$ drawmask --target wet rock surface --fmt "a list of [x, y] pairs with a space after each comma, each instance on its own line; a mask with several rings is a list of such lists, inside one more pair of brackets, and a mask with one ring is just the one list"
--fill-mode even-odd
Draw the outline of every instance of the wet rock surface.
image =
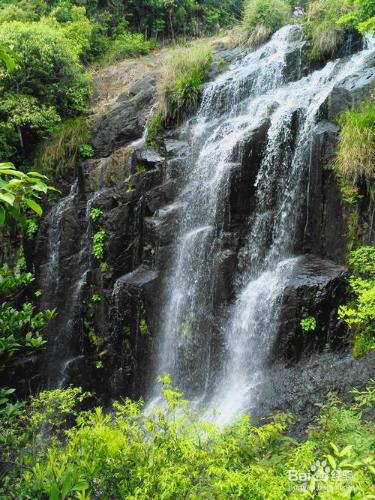
[[[343, 339], [345, 335], [345, 327], [337, 320], [337, 310], [345, 296], [347, 271], [345, 267], [336, 265], [333, 261], [323, 260], [314, 256], [308, 255], [300, 258], [284, 291], [279, 333], [274, 350], [274, 359], [283, 360], [286, 365], [292, 366], [303, 357], [307, 357], [314, 353], [328, 351], [343, 346]], [[304, 331], [301, 325], [301, 319], [310, 316], [315, 318], [316, 328], [311, 331]]]

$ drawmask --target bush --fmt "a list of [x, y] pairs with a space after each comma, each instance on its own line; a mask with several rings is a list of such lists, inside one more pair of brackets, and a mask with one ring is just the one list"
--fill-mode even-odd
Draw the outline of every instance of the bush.
[[153, 41], [145, 41], [143, 34], [133, 34], [128, 32], [124, 32], [116, 38], [113, 42], [110, 53], [110, 60], [116, 61], [130, 57], [136, 57], [140, 55], [147, 54], [154, 46]]
[[350, 11], [344, 15], [338, 20], [338, 24], [346, 26], [357, 29], [362, 34], [369, 32], [375, 33], [375, 3], [371, 0], [348, 0], [348, 4], [350, 7]]
[[306, 25], [306, 34], [311, 40], [312, 46], [310, 55], [312, 59], [317, 59], [325, 57], [330, 57], [336, 54], [344, 39], [345, 33], [345, 27], [337, 23], [338, 19], [347, 11], [347, 4], [345, 0], [315, 0], [310, 3], [308, 11], [308, 21]]
[[211, 48], [208, 44], [198, 43], [190, 47], [176, 49], [165, 66], [160, 86], [159, 87], [160, 110], [164, 118], [165, 123], [172, 123], [177, 122], [196, 109], [198, 102], [202, 85], [206, 77], [209, 70], [212, 58], [212, 52]]
[[271, 34], [275, 32], [288, 22], [291, 15], [291, 7], [287, 0], [249, 0], [245, 5], [243, 23], [243, 28], [251, 45], [258, 45], [266, 40], [269, 36]]
[[370, 183], [374, 180], [375, 176], [375, 105], [373, 100], [363, 104], [359, 110], [346, 110], [339, 116], [338, 121], [341, 127], [338, 149], [334, 164], [337, 172], [350, 182], [355, 183], [360, 180], [365, 180]]
[[[13, 467], [5, 476], [0, 494], [4, 498], [148, 498], [179, 499], [185, 498], [240, 499], [302, 499], [299, 486], [306, 485], [306, 498], [315, 497], [315, 488], [319, 486], [330, 494], [321, 498], [343, 498], [340, 493], [344, 490], [350, 498], [368, 498], [372, 493], [374, 426], [363, 418], [374, 404], [375, 390], [372, 383], [365, 391], [355, 393], [355, 404], [345, 406], [333, 395], [322, 405], [321, 414], [304, 442], [299, 443], [284, 435], [291, 417], [287, 415], [279, 415], [258, 427], [253, 426], [248, 415], [221, 429], [206, 420], [183, 399], [181, 393], [172, 387], [168, 377], [163, 377], [164, 406], [143, 414], [142, 402], [125, 401], [114, 404], [110, 414], [105, 414], [101, 408], [79, 413], [77, 409], [88, 395], [77, 389], [59, 390], [42, 393], [25, 408], [17, 424], [10, 424], [4, 419], [0, 420], [0, 448], [3, 459], [14, 463]], [[289, 479], [290, 472], [304, 477], [300, 481]], [[327, 463], [320, 464], [324, 461], [329, 462], [332, 470], [325, 475]], [[351, 471], [339, 476], [338, 471]], [[73, 424], [70, 429], [66, 428], [69, 421]]]
[[[15, 67], [11, 73], [0, 71], [0, 85], [5, 95], [0, 111], [3, 124], [0, 136], [0, 156], [27, 158], [36, 143], [50, 133], [62, 117], [71, 117], [86, 110], [91, 90], [91, 81], [89, 76], [84, 70], [79, 61], [80, 52], [83, 48], [77, 28], [67, 35], [67, 26], [60, 30], [58, 24], [45, 21], [30, 23], [12, 22], [0, 25], [0, 44], [12, 49], [15, 54]], [[27, 139], [27, 149], [24, 143], [23, 136]]]
[[84, 146], [92, 147], [87, 144], [90, 137], [86, 119], [84, 118], [76, 118], [67, 120], [57, 127], [49, 139], [44, 141], [39, 147], [36, 154], [35, 166], [38, 170], [46, 172], [50, 174], [59, 175], [64, 173], [75, 166], [77, 160], [81, 154], [81, 147]]
[[348, 304], [339, 308], [339, 317], [345, 321], [353, 335], [353, 355], [358, 356], [366, 354], [375, 348], [375, 247], [362, 247], [350, 253], [348, 257], [348, 262], [353, 272], [349, 280], [349, 286], [351, 295], [351, 299]]

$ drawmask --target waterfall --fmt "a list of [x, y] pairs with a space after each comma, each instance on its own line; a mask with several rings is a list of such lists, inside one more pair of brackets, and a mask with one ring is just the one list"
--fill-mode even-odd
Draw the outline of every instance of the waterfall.
[[[178, 222], [169, 276], [166, 282], [160, 339], [158, 348], [155, 375], [171, 374], [175, 383], [191, 397], [216, 410], [216, 419], [221, 422], [229, 421], [237, 413], [254, 408], [261, 394], [261, 386], [266, 382], [267, 362], [278, 328], [278, 316], [283, 292], [298, 260], [296, 251], [297, 235], [310, 165], [310, 148], [315, 125], [322, 105], [337, 83], [360, 69], [371, 53], [370, 48], [349, 58], [330, 62], [322, 69], [302, 78], [300, 74], [302, 39], [300, 26], [286, 26], [276, 33], [268, 43], [233, 64], [228, 70], [206, 86], [198, 114], [181, 129], [181, 139], [189, 143], [189, 153], [178, 177], [179, 193], [171, 209], [176, 210]], [[240, 162], [249, 137], [266, 119], [269, 123], [265, 151], [255, 184], [255, 208], [248, 222], [248, 234], [238, 256], [238, 275], [236, 279], [236, 299], [224, 318], [218, 316], [213, 306], [213, 294], [215, 283], [215, 257], [222, 246], [224, 230], [223, 223], [231, 175]], [[224, 360], [212, 359], [212, 350], [215, 340], [214, 325], [218, 324], [224, 338]], [[153, 386], [150, 397], [152, 405], [157, 400], [158, 386]], [[290, 62], [294, 53], [293, 69]]]

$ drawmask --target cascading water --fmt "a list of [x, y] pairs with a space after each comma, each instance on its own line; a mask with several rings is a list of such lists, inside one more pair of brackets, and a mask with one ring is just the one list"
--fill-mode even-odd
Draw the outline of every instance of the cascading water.
[[[178, 180], [180, 187], [179, 195], [172, 208], [183, 214], [179, 216], [170, 275], [165, 287], [165, 302], [162, 314], [161, 338], [158, 353], [156, 375], [168, 373], [186, 393], [214, 409], [220, 422], [230, 421], [236, 413], [254, 408], [261, 393], [260, 386], [265, 383], [267, 360], [278, 330], [278, 314], [283, 292], [298, 260], [295, 254], [297, 231], [302, 219], [301, 214], [310, 164], [310, 149], [314, 128], [321, 106], [337, 83], [360, 69], [374, 50], [371, 43], [366, 50], [347, 59], [330, 62], [321, 70], [303, 78], [299, 73], [301, 61], [294, 56], [293, 68], [288, 67], [291, 53], [300, 54], [302, 45], [300, 27], [289, 26], [282, 29], [264, 46], [232, 65], [230, 69], [206, 87], [197, 117], [189, 122], [181, 132], [181, 137], [189, 143], [191, 150], [183, 172]], [[224, 214], [231, 174], [238, 164], [251, 132], [266, 120], [269, 124], [266, 149], [256, 182], [256, 206], [250, 219], [248, 236], [238, 256], [237, 298], [221, 326], [225, 339], [224, 358], [219, 375], [211, 368], [211, 357], [213, 338], [213, 324], [218, 321], [213, 305], [213, 291], [215, 284], [213, 257], [222, 244]], [[158, 391], [154, 386], [152, 396]]]

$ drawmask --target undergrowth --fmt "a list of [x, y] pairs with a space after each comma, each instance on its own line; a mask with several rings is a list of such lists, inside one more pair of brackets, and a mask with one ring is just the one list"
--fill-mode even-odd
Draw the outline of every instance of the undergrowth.
[[257, 46], [264, 42], [271, 34], [275, 32], [288, 22], [291, 16], [291, 7], [289, 2], [285, 0], [248, 0], [245, 4], [244, 10], [243, 27], [246, 39], [251, 46]]
[[46, 172], [50, 174], [59, 175], [63, 174], [73, 168], [80, 155], [82, 156], [81, 150], [82, 146], [88, 147], [92, 149], [87, 143], [90, 139], [90, 135], [86, 119], [81, 117], [64, 121], [54, 132], [50, 138], [44, 141], [38, 149], [35, 162], [37, 168], [42, 171]]
[[372, 408], [375, 400], [375, 388], [372, 382], [365, 391], [356, 391], [354, 405], [343, 405], [333, 393], [321, 407], [321, 412], [304, 441], [298, 442], [286, 436], [286, 431], [291, 420], [290, 415], [280, 414], [257, 427], [252, 424], [249, 415], [238, 418], [233, 424], [220, 428], [205, 419], [173, 388], [169, 377], [162, 377], [164, 405], [144, 414], [142, 402], [126, 400], [114, 404], [111, 412], [106, 413], [99, 407], [89, 411], [77, 411], [89, 394], [73, 388], [42, 393], [31, 400], [27, 407], [19, 410], [17, 416], [0, 418], [0, 460], [7, 464], [0, 492], [1, 498], [44, 498], [59, 499], [66, 498], [87, 499], [92, 498], [183, 499], [289, 499], [314, 498], [318, 499], [371, 498], [375, 471], [372, 451], [375, 444], [374, 424], [366, 421], [367, 411]]
[[318, 59], [324, 57], [334, 56], [343, 42], [346, 30], [344, 26], [336, 23], [347, 10], [347, 4], [345, 0], [315, 0], [310, 3], [308, 10], [306, 28], [306, 36], [310, 39], [312, 45], [310, 55], [312, 59]]
[[167, 62], [163, 70], [159, 87], [159, 95], [160, 111], [166, 124], [171, 123], [176, 123], [195, 110], [197, 106], [202, 85], [206, 77], [209, 70], [212, 58], [212, 50], [209, 44], [200, 42], [186, 48], [179, 48], [174, 51]]
[[359, 181], [366, 181], [371, 184], [375, 177], [375, 105], [372, 99], [364, 104], [358, 109], [344, 111], [338, 118], [338, 122], [341, 127], [338, 149], [334, 165], [337, 173], [341, 175], [347, 180], [354, 184]]
[[350, 301], [339, 308], [339, 317], [345, 321], [350, 330], [353, 341], [353, 354], [357, 357], [366, 354], [375, 348], [375, 247], [369, 246], [363, 246], [349, 253], [348, 258], [348, 262], [352, 273], [349, 280]]

